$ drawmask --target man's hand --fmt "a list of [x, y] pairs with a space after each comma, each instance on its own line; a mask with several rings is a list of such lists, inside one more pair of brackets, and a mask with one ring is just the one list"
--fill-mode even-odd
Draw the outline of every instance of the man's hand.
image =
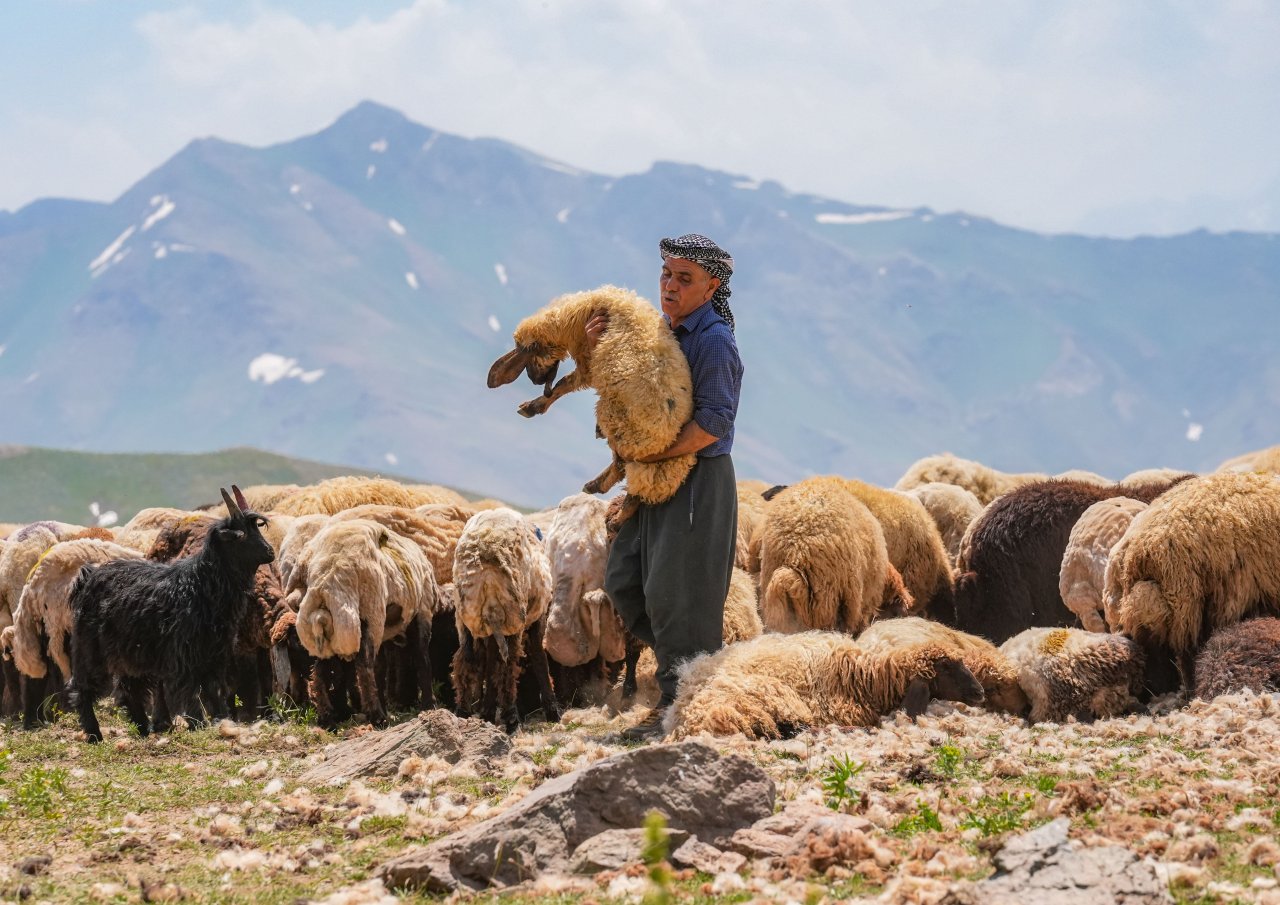
[[593, 352], [600, 337], [608, 326], [608, 315], [604, 312], [595, 312], [585, 326], [586, 346], [588, 353]]
[[638, 458], [633, 461], [650, 464], [690, 453], [695, 453], [720, 439], [701, 428], [694, 420], [686, 423], [671, 446], [659, 453]]

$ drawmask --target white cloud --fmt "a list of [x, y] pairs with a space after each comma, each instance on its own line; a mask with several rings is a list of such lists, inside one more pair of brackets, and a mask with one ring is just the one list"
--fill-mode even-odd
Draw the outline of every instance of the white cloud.
[[324, 374], [324, 369], [305, 370], [298, 365], [297, 359], [273, 353], [263, 353], [253, 359], [248, 366], [248, 376], [251, 381], [263, 383], [269, 385], [284, 379], [296, 379], [303, 383], [310, 384], [320, 379]]
[[[963, 209], [1032, 228], [1067, 229], [1097, 217], [1138, 225], [1151, 204], [1173, 205], [1161, 213], [1175, 229], [1197, 225], [1202, 212], [1220, 228], [1246, 217], [1267, 217], [1280, 229], [1280, 206], [1260, 196], [1280, 173], [1274, 110], [1280, 108], [1280, 7], [1273, 4], [1118, 4], [1102, 0], [1047, 7], [1032, 0], [1002, 0], [982, 6], [935, 4], [925, 16], [909, 5], [862, 2], [781, 8], [764, 0], [740, 0], [730, 17], [713, 5], [662, 0], [517, 0], [500, 8], [451, 0], [418, 0], [389, 15], [334, 25], [257, 4], [243, 17], [196, 5], [146, 14], [136, 29], [145, 46], [142, 74], [106, 113], [88, 106], [43, 131], [14, 127], [34, 148], [0, 151], [2, 171], [27, 173], [24, 161], [55, 146], [52, 133], [74, 133], [79, 150], [57, 168], [85, 184], [86, 150], [116, 158], [98, 169], [116, 182], [91, 194], [116, 195], [122, 169], [140, 176], [192, 136], [212, 134], [257, 145], [312, 132], [363, 98], [376, 99], [446, 132], [504, 137], [565, 163], [609, 174], [644, 170], [655, 158], [696, 162], [859, 203]], [[715, 86], [715, 104], [687, 86], [691, 84]], [[81, 137], [91, 131], [114, 139], [93, 144]], [[149, 145], [118, 147], [134, 134]], [[385, 136], [370, 134], [371, 151]]]

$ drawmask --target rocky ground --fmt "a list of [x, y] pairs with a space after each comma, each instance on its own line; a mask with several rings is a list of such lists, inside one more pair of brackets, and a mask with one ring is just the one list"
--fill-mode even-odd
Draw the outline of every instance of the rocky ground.
[[[572, 710], [561, 724], [528, 726], [510, 740], [485, 725], [436, 712], [377, 733], [360, 726], [335, 735], [307, 725], [304, 713], [282, 712], [283, 721], [217, 727], [139, 740], [113, 715], [105, 744], [86, 745], [70, 715], [33, 734], [7, 723], [0, 727], [0, 900], [29, 902], [384, 902], [438, 898], [575, 903], [626, 901], [769, 902], [875, 901], [892, 903], [1233, 902], [1280, 903], [1276, 866], [1280, 861], [1280, 705], [1274, 697], [1244, 694], [1178, 708], [1166, 701], [1152, 713], [1093, 724], [1038, 725], [938, 702], [915, 725], [898, 715], [872, 730], [826, 729], [776, 743], [706, 738], [663, 748], [621, 745], [615, 733], [629, 719], [600, 710]], [[656, 801], [671, 815], [663, 844], [645, 852], [642, 813]], [[468, 887], [490, 880], [511, 885], [503, 893], [471, 891]]]

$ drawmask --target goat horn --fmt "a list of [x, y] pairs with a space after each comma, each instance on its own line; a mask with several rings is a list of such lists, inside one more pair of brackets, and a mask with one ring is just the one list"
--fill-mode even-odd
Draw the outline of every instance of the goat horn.
[[231, 489], [238, 506], [242, 511], [247, 511], [251, 509], [241, 491], [237, 486], [233, 484]]
[[235, 502], [224, 488], [219, 488], [229, 515], [233, 517], [241, 513], [241, 511]]

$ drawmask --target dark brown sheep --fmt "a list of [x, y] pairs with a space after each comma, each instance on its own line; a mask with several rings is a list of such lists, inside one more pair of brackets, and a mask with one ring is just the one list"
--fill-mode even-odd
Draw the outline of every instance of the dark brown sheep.
[[1059, 589], [1059, 572], [1072, 527], [1087, 508], [1100, 501], [1122, 495], [1148, 503], [1173, 484], [1132, 487], [1120, 484], [1105, 486], [1070, 480], [1049, 480], [1023, 485], [997, 498], [971, 526], [960, 547], [956, 575], [956, 628], [1000, 644], [1030, 627], [1077, 627], [1079, 618], [1064, 605]]
[[1195, 662], [1195, 696], [1207, 700], [1225, 694], [1238, 692], [1248, 688], [1257, 693], [1280, 692], [1280, 618], [1264, 617], [1237, 623], [1215, 633], [1200, 651]]

